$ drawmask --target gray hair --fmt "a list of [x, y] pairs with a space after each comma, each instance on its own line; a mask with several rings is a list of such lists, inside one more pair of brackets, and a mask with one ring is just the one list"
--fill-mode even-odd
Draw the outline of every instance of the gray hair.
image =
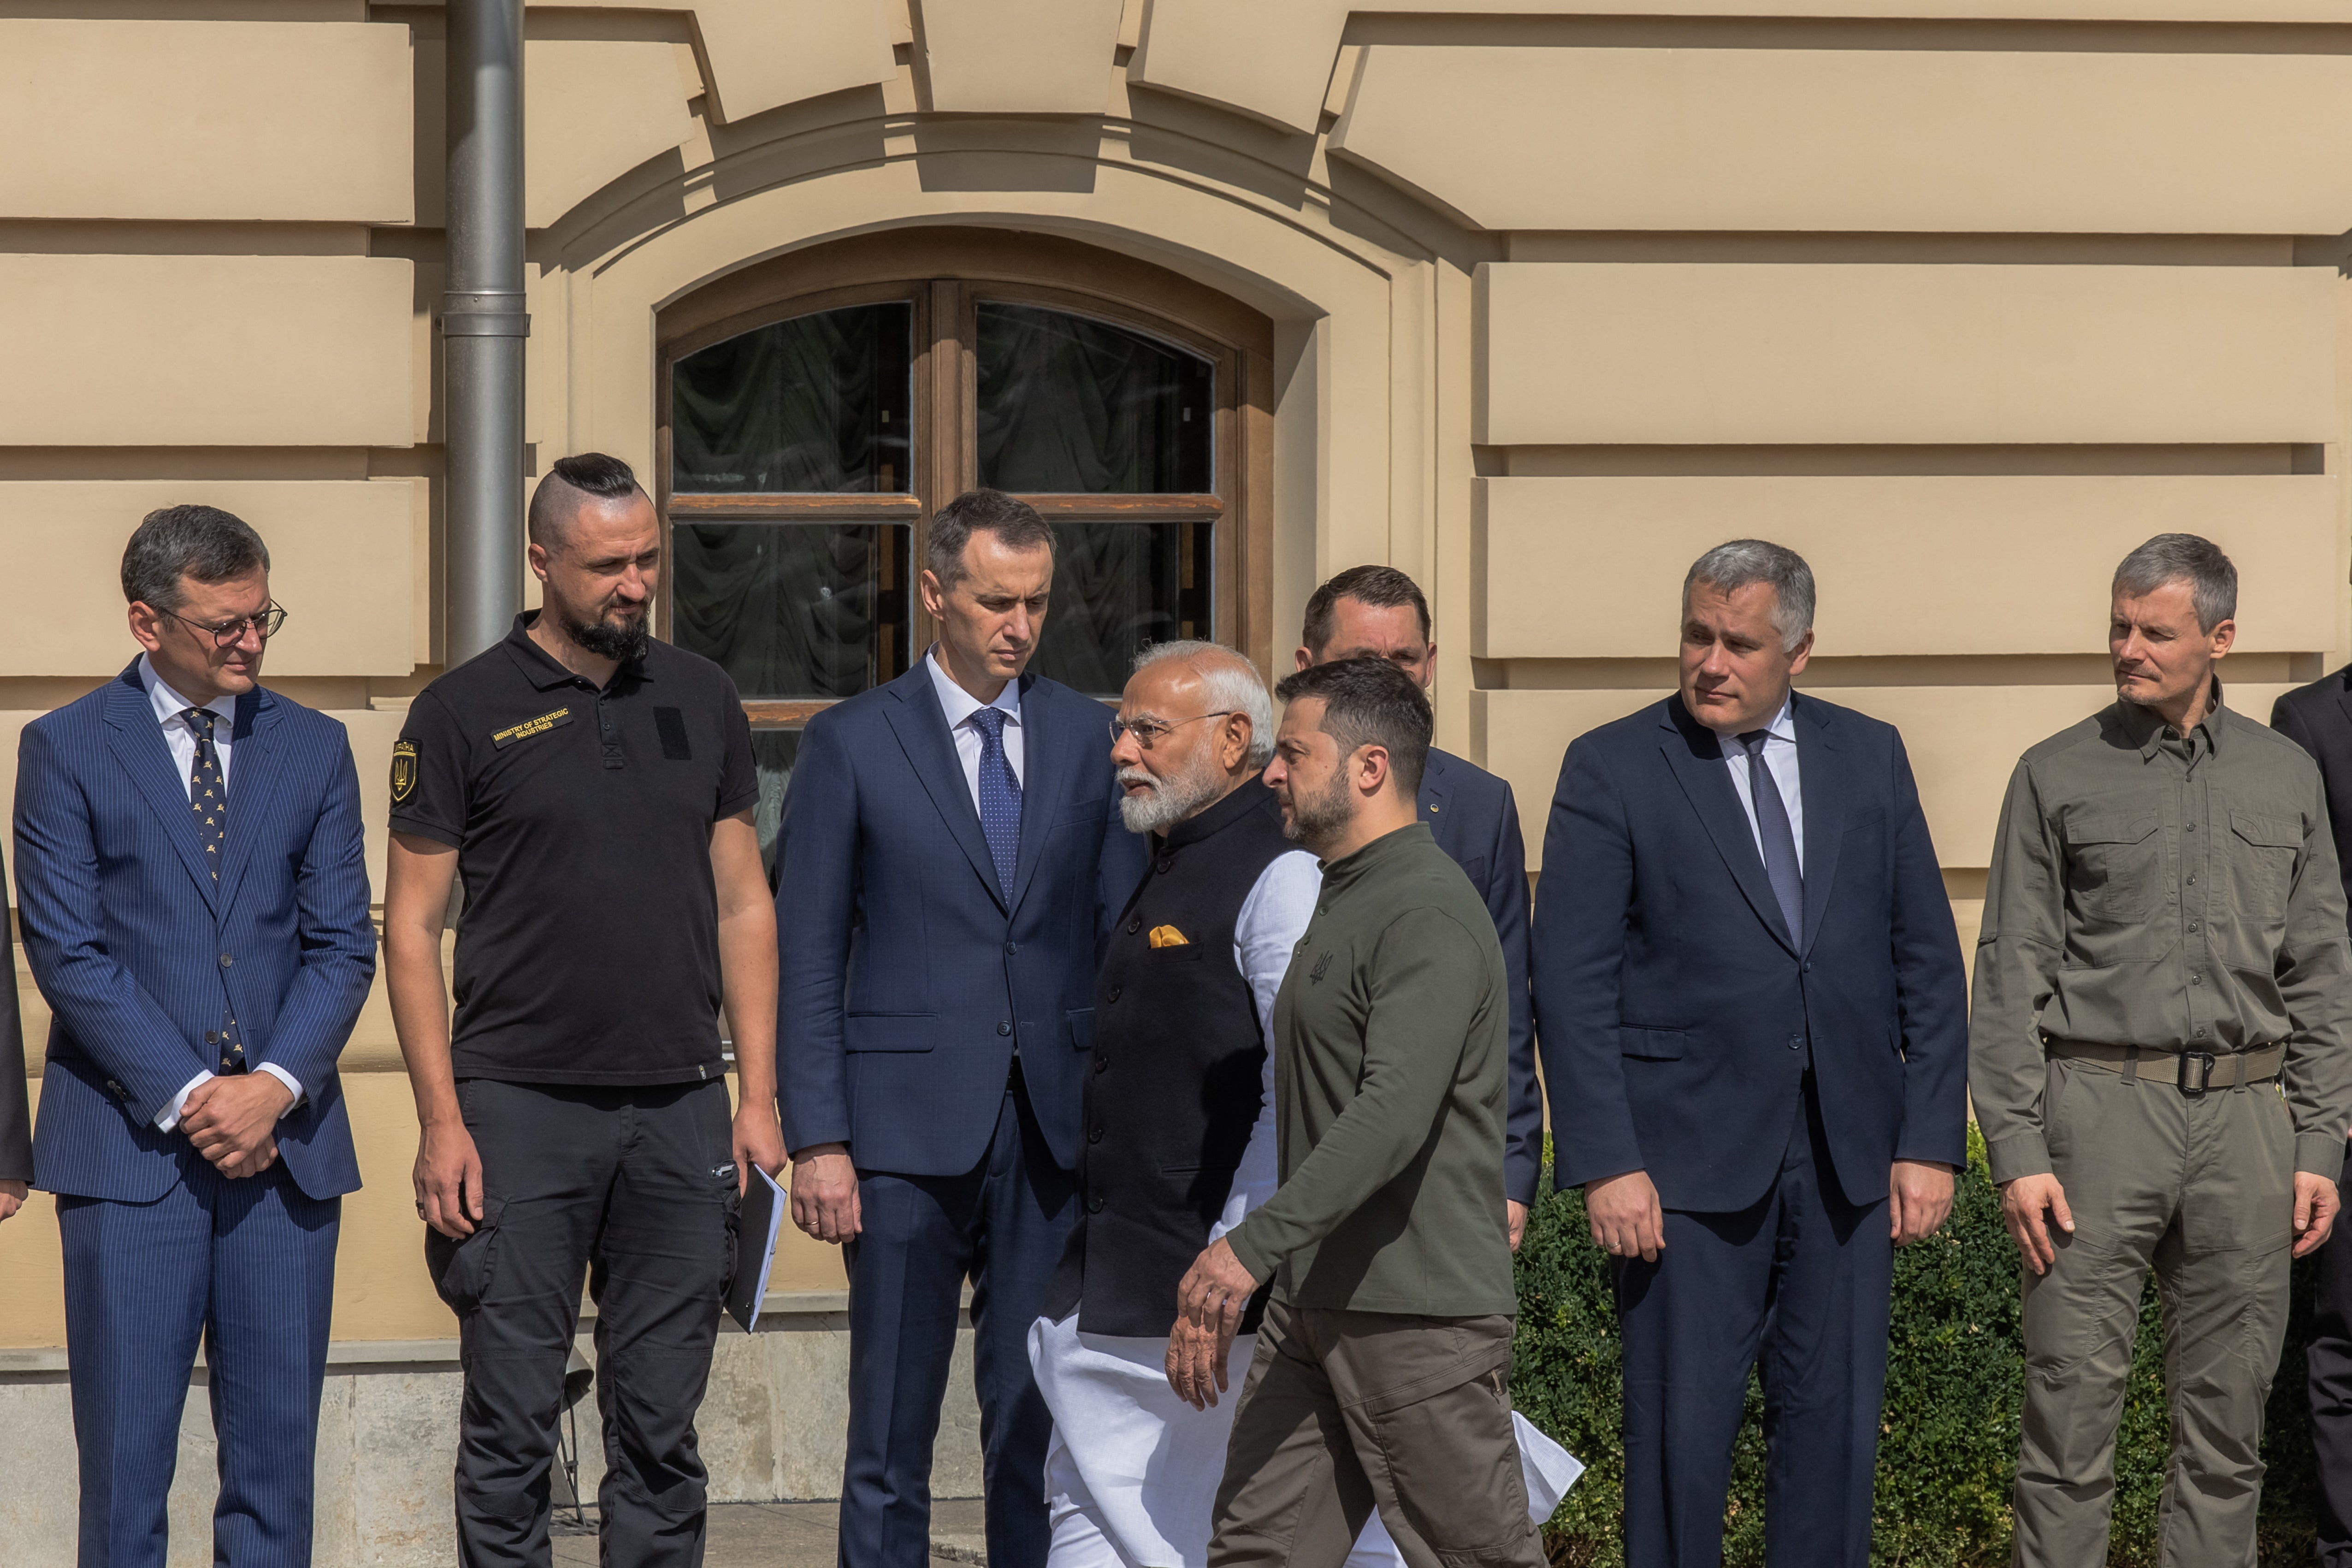
[[1711, 549], [1695, 562], [1686, 574], [1682, 595], [1686, 610], [1693, 586], [1703, 582], [1727, 595], [1755, 584], [1767, 584], [1775, 591], [1772, 622], [1783, 637], [1784, 651], [1793, 651], [1812, 626], [1816, 600], [1814, 579], [1808, 563], [1794, 552], [1769, 542], [1750, 539], [1729, 542]]
[[1213, 707], [1244, 715], [1252, 724], [1246, 760], [1252, 770], [1263, 769], [1274, 755], [1276, 732], [1271, 700], [1257, 667], [1245, 656], [1224, 645], [1201, 640], [1180, 640], [1150, 645], [1135, 657], [1134, 672], [1171, 660], [1185, 662], [1199, 676]]
[[121, 565], [121, 583], [128, 603], [143, 603], [158, 612], [173, 613], [184, 601], [184, 578], [209, 586], [270, 568], [269, 556], [261, 537], [244, 521], [220, 509], [197, 503], [156, 510], [146, 515], [129, 541]]
[[2173, 582], [2186, 581], [2189, 585], [2200, 632], [2209, 634], [2224, 620], [2234, 619], [2238, 583], [2235, 566], [2219, 547], [2200, 536], [2189, 533], [2165, 533], [2151, 538], [2127, 554], [2116, 569], [2111, 590], [2114, 596], [2140, 598]]

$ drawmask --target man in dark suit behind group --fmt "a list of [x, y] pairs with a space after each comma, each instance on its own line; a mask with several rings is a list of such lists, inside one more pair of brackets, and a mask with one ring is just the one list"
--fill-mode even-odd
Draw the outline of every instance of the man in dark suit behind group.
[[1767, 1553], [1775, 1568], [1863, 1568], [1869, 1556], [1875, 1444], [1886, 1362], [1893, 1244], [1931, 1235], [1946, 1218], [1965, 1147], [1966, 997], [1953, 919], [1904, 748], [1894, 728], [1789, 689], [1811, 652], [1814, 584], [1803, 560], [1778, 545], [1741, 540], [1707, 552], [1685, 582], [1679, 694], [1582, 736], [1569, 747], [1551, 812], [1534, 921], [1534, 990], [1561, 1186], [1582, 1185], [1594, 1239], [1611, 1252], [1625, 1368], [1625, 1545], [1630, 1568], [1717, 1563], [1727, 1488], [1748, 1373], [1759, 1355], [1768, 1411]]
[[[1511, 1247], [1518, 1247], [1540, 1179], [1544, 1121], [1528, 978], [1529, 889], [1517, 804], [1507, 783], [1473, 763], [1432, 746], [1418, 791], [1416, 815], [1470, 879], [1491, 915], [1505, 955], [1510, 1000], [1505, 1182]], [[1297, 668], [1371, 656], [1394, 663], [1428, 692], [1435, 678], [1437, 651], [1427, 599], [1411, 577], [1393, 567], [1369, 563], [1343, 571], [1318, 588], [1307, 601]]]
[[167, 1501], [199, 1339], [219, 1451], [213, 1555], [239, 1568], [297, 1568], [311, 1562], [314, 1440], [326, 1363], [341, 1197], [361, 1184], [336, 1064], [368, 992], [376, 958], [354, 762], [342, 725], [257, 685], [266, 641], [279, 626], [263, 542], [243, 521], [207, 506], [152, 512], [132, 536], [121, 569], [131, 634], [146, 651], [113, 681], [25, 728], [15, 810], [19, 916], [29, 964], [54, 1013], [35, 1141], [37, 1185], [58, 1195], [75, 1436], [80, 1455], [79, 1562], [83, 1568], [162, 1568], [167, 1551]]
[[[2313, 1436], [2318, 1459], [2318, 1561], [2322, 1568], [2352, 1568], [2352, 1226], [2339, 1223], [2317, 1252], [2315, 1309], [2311, 1335], [2305, 1346]], [[2271, 727], [2298, 742], [2320, 765], [2333, 836], [2348, 900], [2352, 901], [2352, 667], [2279, 697], [2270, 718]]]
[[921, 1568], [929, 1558], [929, 1468], [967, 1275], [971, 1276], [990, 1562], [1001, 1568], [1041, 1568], [1049, 1543], [1043, 1473], [1052, 1422], [1028, 1364], [1026, 1342], [1074, 1220], [1084, 1076], [1098, 1065], [1090, 1049], [1104, 910], [1121, 908], [1143, 869], [1139, 840], [1121, 830], [1105, 707], [1054, 681], [1024, 673], [1043, 627], [1054, 571], [1053, 533], [1032, 508], [997, 491], [971, 490], [939, 510], [919, 587], [940, 639], [906, 676], [824, 711], [806, 728], [783, 814], [777, 907], [781, 977], [780, 1084], [795, 1224], [819, 1239], [844, 1244], [850, 1285], [851, 1374], [839, 1558], [851, 1568]]

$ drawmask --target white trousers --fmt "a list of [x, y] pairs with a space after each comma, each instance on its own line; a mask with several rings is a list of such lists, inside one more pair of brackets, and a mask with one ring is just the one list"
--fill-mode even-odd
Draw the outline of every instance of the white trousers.
[[[1165, 1340], [1078, 1334], [1076, 1313], [1059, 1324], [1040, 1319], [1030, 1331], [1031, 1363], [1055, 1421], [1044, 1479], [1052, 1531], [1047, 1568], [1204, 1568], [1213, 1512], [1236, 1403], [1255, 1349], [1255, 1336], [1237, 1337], [1228, 1359], [1228, 1389], [1215, 1406], [1198, 1412], [1176, 1397], [1164, 1374]], [[1559, 1445], [1513, 1413], [1531, 1520], [1548, 1520], [1584, 1467]], [[1403, 1568], [1403, 1559], [1376, 1511], [1347, 1560], [1347, 1568]]]

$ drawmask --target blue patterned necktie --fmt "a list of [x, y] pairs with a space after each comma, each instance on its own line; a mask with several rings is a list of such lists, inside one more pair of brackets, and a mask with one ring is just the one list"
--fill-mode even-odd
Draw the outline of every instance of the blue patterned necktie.
[[215, 742], [215, 714], [208, 710], [190, 708], [180, 714], [195, 736], [195, 748], [190, 776], [190, 800], [199, 838], [205, 847], [213, 879], [217, 882], [226, 834], [226, 785]]
[[1003, 743], [1003, 728], [1009, 715], [1001, 708], [982, 707], [971, 716], [982, 740], [979, 771], [978, 804], [982, 826], [1007, 905], [1011, 904], [1018, 853], [1023, 789], [1012, 768]]
[[1803, 890], [1801, 874], [1790, 819], [1763, 752], [1769, 731], [1759, 731], [1743, 733], [1738, 738], [1748, 754], [1750, 791], [1767, 874], [1793, 943], [1802, 941]]

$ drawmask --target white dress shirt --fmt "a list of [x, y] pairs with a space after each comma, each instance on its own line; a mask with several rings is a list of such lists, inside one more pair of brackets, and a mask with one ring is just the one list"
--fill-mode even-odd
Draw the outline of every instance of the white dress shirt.
[[1005, 753], [1015, 780], [1025, 784], [1025, 757], [1017, 680], [1008, 681], [992, 704], [982, 704], [950, 677], [940, 662], [936, 646], [923, 657], [957, 749], [976, 813], [980, 805], [980, 771], [984, 742], [982, 731], [971, 719], [984, 706], [994, 707], [1008, 715], [1002, 731]]
[[[230, 773], [236, 699], [226, 694], [200, 706], [184, 698], [162, 679], [143, 654], [138, 668], [184, 790], [190, 793], [198, 740], [195, 729], [184, 716], [188, 710], [201, 707], [217, 716], [213, 740], [225, 789]], [[176, 1128], [187, 1098], [196, 1087], [218, 1075], [208, 1068], [191, 1079], [158, 1113], [154, 1124], [167, 1132]], [[304, 1102], [303, 1086], [289, 1073], [271, 1064], [261, 1064], [257, 1069], [279, 1079], [294, 1098], [286, 1109], [289, 1112]]]
[[[1805, 826], [1801, 789], [1799, 751], [1792, 719], [1792, 698], [1787, 698], [1766, 728], [1768, 736], [1763, 748], [1765, 764], [1772, 776], [1790, 821], [1801, 875], [1805, 861]], [[1723, 754], [1761, 860], [1764, 853], [1760, 828], [1750, 787], [1749, 763], [1747, 749], [1736, 735], [1719, 734]]]

